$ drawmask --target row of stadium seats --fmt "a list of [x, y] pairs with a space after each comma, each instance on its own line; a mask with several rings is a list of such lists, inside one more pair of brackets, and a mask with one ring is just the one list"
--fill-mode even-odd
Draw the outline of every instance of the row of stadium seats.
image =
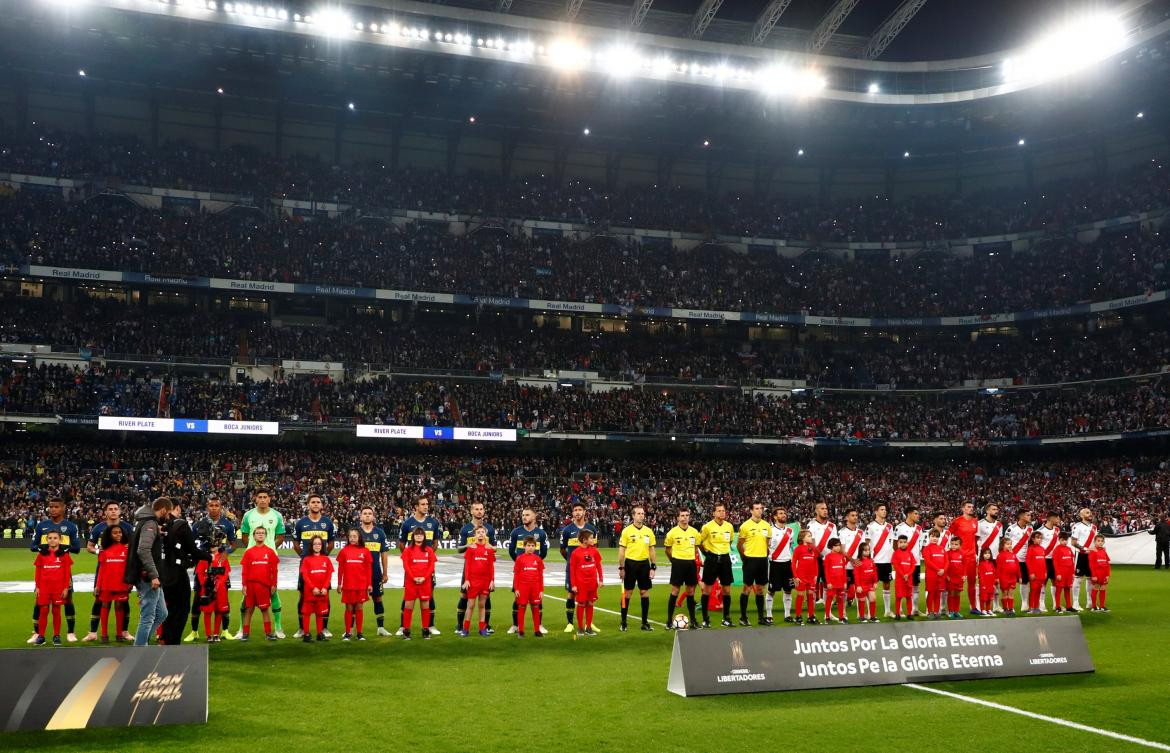
[[237, 383], [225, 380], [134, 371], [96, 365], [85, 371], [64, 365], [11, 365], [0, 366], [0, 409], [12, 414], [108, 415], [297, 422], [344, 422], [524, 429], [536, 432], [625, 432], [660, 434], [952, 440], [979, 440], [1126, 432], [1170, 427], [1170, 397], [1163, 379], [1151, 382], [1125, 381], [1079, 389], [1011, 390], [992, 395], [967, 392], [940, 394], [768, 393], [737, 389], [668, 389], [646, 386], [599, 391], [563, 386], [536, 386], [514, 381], [438, 379], [412, 381], [387, 377], [339, 380], [323, 376], [298, 376], [272, 381]]
[[311, 220], [266, 217], [255, 211], [232, 210], [213, 216], [147, 211], [116, 195], [70, 202], [28, 190], [0, 200], [0, 264], [30, 264], [286, 282], [313, 282], [413, 290], [620, 304], [836, 316], [903, 316], [970, 315], [1034, 309], [1142, 295], [1170, 286], [1170, 234], [1150, 231], [1104, 234], [1089, 244], [1062, 237], [1042, 242], [1033, 251], [960, 258], [939, 252], [851, 262], [816, 250], [791, 260], [766, 252], [740, 254], [724, 246], [704, 245], [687, 251], [643, 246], [600, 236], [584, 241], [482, 232], [458, 237], [417, 223], [400, 227], [349, 218]]
[[892, 519], [901, 519], [906, 506], [953, 515], [963, 500], [1001, 504], [1001, 520], [1012, 521], [1019, 508], [1060, 512], [1067, 523], [1081, 505], [1092, 507], [1107, 533], [1141, 532], [1166, 513], [1170, 465], [1163, 456], [1072, 461], [857, 462], [702, 459], [625, 460], [597, 457], [477, 457], [321, 450], [263, 449], [236, 450], [153, 447], [109, 447], [55, 443], [9, 442], [0, 451], [0, 526], [16, 526], [43, 512], [44, 500], [53, 493], [65, 496], [69, 516], [85, 526], [101, 519], [101, 500], [118, 500], [128, 512], [144, 500], [163, 494], [189, 500], [186, 510], [199, 510], [207, 493], [216, 492], [238, 513], [250, 507], [250, 494], [261, 485], [272, 490], [274, 506], [290, 520], [305, 514], [305, 496], [312, 490], [324, 495], [328, 512], [340, 521], [352, 520], [361, 505], [371, 504], [386, 525], [408, 516], [419, 492], [431, 495], [433, 512], [450, 532], [465, 524], [470, 501], [484, 502], [488, 519], [504, 530], [518, 522], [522, 508], [533, 506], [544, 526], [559, 527], [568, 519], [572, 503], [581, 501], [604, 533], [612, 521], [628, 521], [633, 504], [646, 506], [649, 525], [661, 531], [673, 524], [677, 509], [688, 506], [704, 521], [717, 500], [727, 503], [732, 520], [746, 518], [751, 501], [787, 506], [792, 520], [809, 520], [814, 502], [825, 501], [836, 519], [849, 507], [858, 507], [866, 518], [876, 502], [888, 502]]
[[728, 333], [688, 335], [675, 331], [653, 334], [589, 334], [545, 327], [517, 327], [513, 316], [481, 312], [473, 322], [460, 316], [397, 323], [370, 316], [330, 316], [327, 325], [274, 326], [266, 316], [243, 311], [209, 312], [174, 306], [145, 307], [79, 296], [73, 303], [27, 298], [0, 298], [0, 343], [51, 346], [63, 352], [88, 350], [95, 356], [118, 354], [138, 360], [176, 361], [296, 360], [368, 364], [375, 370], [447, 370], [483, 374], [498, 372], [542, 373], [547, 370], [592, 371], [626, 380], [749, 383], [764, 379], [802, 379], [810, 386], [856, 388], [890, 385], [896, 388], [942, 388], [960, 386], [967, 380], [1008, 380], [1017, 384], [1048, 384], [1158, 372], [1170, 364], [1170, 331], [1120, 328], [1083, 335], [1058, 330], [1018, 336], [944, 337], [853, 343], [745, 340]]
[[1156, 159], [1107, 180], [1071, 179], [1030, 191], [1001, 189], [959, 199], [950, 195], [892, 200], [882, 197], [821, 202], [793, 197], [761, 199], [738, 195], [714, 196], [698, 191], [658, 185], [628, 186], [612, 192], [592, 181], [572, 180], [562, 185], [542, 175], [509, 180], [483, 175], [452, 175], [413, 169], [391, 170], [382, 162], [359, 162], [342, 167], [297, 155], [282, 160], [254, 149], [236, 147], [214, 153], [183, 144], [169, 144], [153, 150], [135, 137], [104, 135], [88, 138], [75, 133], [35, 130], [19, 137], [13, 130], [0, 128], [0, 171], [71, 178], [117, 179], [128, 184], [229, 192], [264, 198], [279, 196], [384, 208], [426, 210], [514, 218], [530, 218], [608, 225], [695, 231], [768, 238], [862, 241], [926, 240], [994, 235], [1094, 221], [1170, 205], [1170, 174]]

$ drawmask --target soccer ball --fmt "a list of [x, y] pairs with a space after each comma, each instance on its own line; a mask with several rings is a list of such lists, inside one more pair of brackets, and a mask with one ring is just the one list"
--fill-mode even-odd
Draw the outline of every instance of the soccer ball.
[[673, 620], [673, 627], [677, 630], [686, 630], [689, 626], [689, 621], [687, 616], [683, 614], [677, 614]]

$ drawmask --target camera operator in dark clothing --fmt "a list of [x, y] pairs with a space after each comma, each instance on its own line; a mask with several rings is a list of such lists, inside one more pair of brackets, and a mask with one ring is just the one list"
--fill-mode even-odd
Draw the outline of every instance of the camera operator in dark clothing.
[[192, 596], [191, 577], [188, 571], [198, 560], [211, 560], [211, 554], [198, 548], [190, 526], [182, 514], [181, 501], [174, 498], [174, 505], [167, 523], [167, 532], [162, 554], [165, 564], [162, 575], [162, 588], [168, 612], [167, 617], [163, 623], [161, 641], [168, 645], [178, 645], [183, 637], [182, 630], [188, 619]]
[[1156, 549], [1154, 569], [1162, 569], [1164, 563], [1167, 568], [1170, 569], [1170, 513], [1167, 513], [1162, 516], [1162, 520], [1155, 524], [1149, 533], [1155, 537], [1155, 545]]

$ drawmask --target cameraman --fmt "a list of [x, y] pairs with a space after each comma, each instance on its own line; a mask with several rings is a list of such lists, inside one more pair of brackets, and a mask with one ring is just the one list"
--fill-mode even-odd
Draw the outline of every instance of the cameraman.
[[[207, 497], [206, 508], [206, 515], [195, 523], [193, 530], [196, 546], [199, 551], [212, 555], [218, 550], [222, 548], [225, 553], [231, 555], [237, 540], [236, 527], [233, 519], [224, 511], [222, 502], [217, 494], [213, 493]], [[203, 585], [196, 573], [191, 608], [191, 631], [183, 641], [192, 643], [198, 637], [199, 605]], [[230, 641], [232, 637], [228, 629], [228, 616], [224, 615], [222, 629], [222, 636]]]
[[187, 623], [192, 598], [190, 577], [187, 572], [198, 560], [211, 560], [211, 553], [198, 550], [191, 528], [182, 513], [181, 500], [174, 498], [171, 513], [166, 524], [167, 532], [163, 547], [162, 556], [165, 563], [162, 574], [162, 589], [168, 613], [162, 625], [161, 643], [176, 645], [182, 640], [182, 626]]

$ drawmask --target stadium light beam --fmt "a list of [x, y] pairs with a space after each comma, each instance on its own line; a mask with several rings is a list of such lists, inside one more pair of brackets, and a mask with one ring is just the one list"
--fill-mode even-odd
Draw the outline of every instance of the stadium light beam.
[[618, 45], [607, 50], [600, 56], [602, 66], [608, 74], [616, 78], [627, 78], [643, 67], [643, 62], [640, 56], [634, 48], [623, 45]]
[[1059, 26], [1030, 45], [1018, 56], [1006, 59], [1003, 63], [1004, 80], [1015, 83], [1038, 83], [1073, 74], [1107, 58], [1124, 49], [1127, 39], [1126, 30], [1120, 18], [1108, 13], [1093, 13]]
[[312, 14], [315, 24], [324, 35], [331, 37], [339, 37], [350, 34], [354, 27], [354, 22], [350, 16], [338, 8], [322, 8]]
[[562, 70], [573, 71], [581, 69], [589, 62], [591, 55], [577, 40], [565, 38], [556, 39], [548, 48], [548, 61], [555, 67]]

